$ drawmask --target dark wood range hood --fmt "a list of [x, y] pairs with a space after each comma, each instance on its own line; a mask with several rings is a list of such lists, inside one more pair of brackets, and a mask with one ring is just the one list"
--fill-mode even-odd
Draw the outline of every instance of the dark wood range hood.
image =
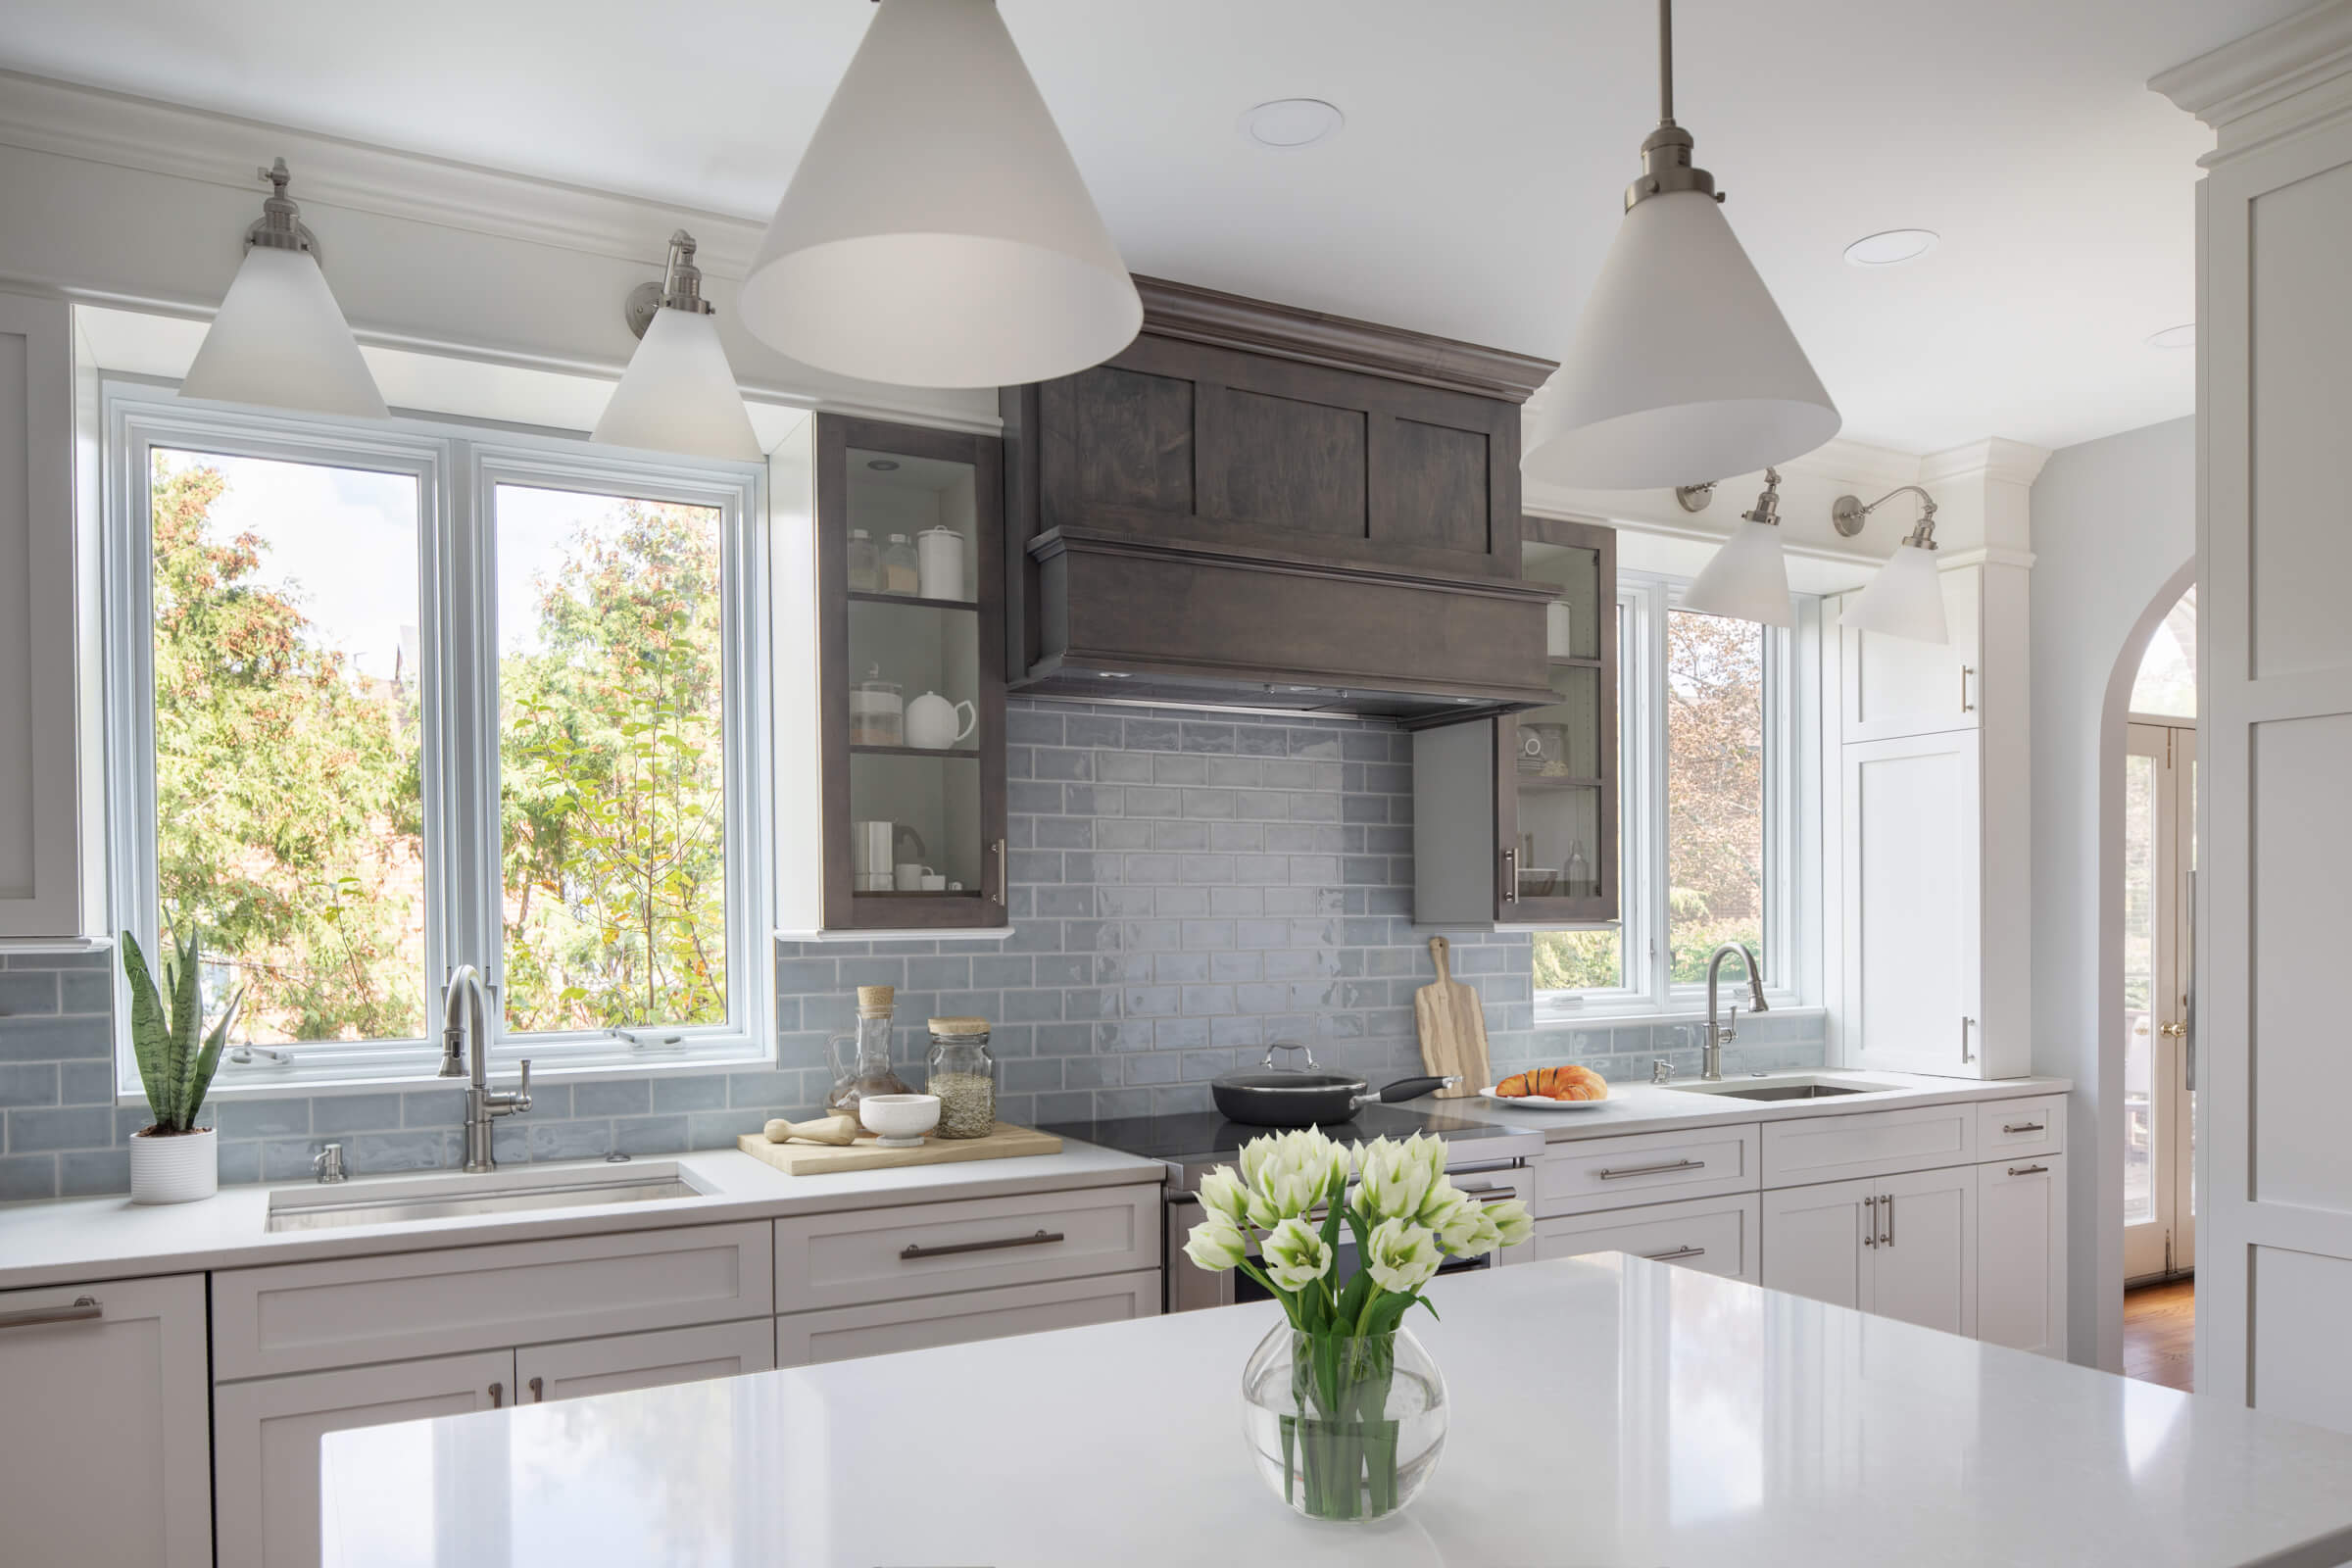
[[1554, 368], [1549, 362], [1139, 276], [1147, 316], [1141, 336], [1111, 362], [1060, 380], [1005, 390], [1009, 686], [1044, 696], [1378, 714], [1418, 726], [1551, 703], [1544, 653], [1544, 606], [1557, 587], [1520, 580], [1519, 405]]

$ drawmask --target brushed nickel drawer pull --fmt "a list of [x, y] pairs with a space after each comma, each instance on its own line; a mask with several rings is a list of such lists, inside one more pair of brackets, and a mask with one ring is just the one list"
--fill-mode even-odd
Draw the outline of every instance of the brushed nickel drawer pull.
[[1889, 1248], [1895, 1245], [1895, 1200], [1893, 1195], [1882, 1195], [1881, 1209], [1885, 1225], [1882, 1244]]
[[1876, 1210], [1879, 1200], [1874, 1196], [1867, 1196], [1863, 1200], [1866, 1212], [1866, 1231], [1862, 1244], [1867, 1248], [1876, 1248], [1879, 1244], [1878, 1236], [1879, 1228]]
[[488, 1392], [491, 1398], [493, 1410], [504, 1406], [504, 1383], [495, 1381], [488, 1386]]
[[24, 1309], [0, 1313], [0, 1329], [5, 1329], [99, 1319], [103, 1317], [103, 1305], [96, 1298], [84, 1295], [75, 1298], [71, 1304]]
[[1515, 1188], [1507, 1184], [1488, 1183], [1476, 1186], [1457, 1186], [1456, 1190], [1469, 1196], [1490, 1195], [1507, 1197], [1515, 1195]]
[[2011, 1176], [2019, 1176], [2034, 1174], [2047, 1173], [2048, 1167], [2042, 1164], [2033, 1164], [2023, 1167], [2007, 1166], [2007, 1174]]
[[1969, 698], [1969, 679], [1975, 672], [1973, 666], [1962, 665], [1960, 669], [1960, 710], [1964, 712], [1974, 711], [1975, 709]]
[[2004, 1124], [2002, 1130], [2006, 1134], [2015, 1134], [2045, 1131], [2047, 1124], [2035, 1123], [2028, 1124]]
[[528, 1380], [528, 1387], [532, 1396], [533, 1402], [544, 1402], [545, 1397], [544, 1383], [543, 1377], [535, 1376]]
[[1642, 1254], [1646, 1260], [1664, 1262], [1697, 1257], [1705, 1255], [1706, 1249], [1702, 1247], [1682, 1246], [1674, 1250], [1658, 1253]]
[[1063, 1233], [1041, 1229], [1028, 1236], [928, 1247], [913, 1244], [904, 1248], [899, 1255], [905, 1260], [1058, 1243], [1066, 1239]]
[[1594, 1174], [1600, 1181], [1703, 1168], [1707, 1161], [1685, 1158], [1642, 1166], [1621, 1168], [1605, 1167], [1597, 1169]]

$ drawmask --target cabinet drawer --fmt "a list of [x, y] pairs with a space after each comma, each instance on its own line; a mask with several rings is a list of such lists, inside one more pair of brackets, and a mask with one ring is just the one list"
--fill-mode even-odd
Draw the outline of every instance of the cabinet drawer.
[[539, 1342], [741, 1319], [773, 1312], [771, 1227], [764, 1221], [222, 1271], [213, 1276], [214, 1376], [223, 1381]]
[[773, 1319], [762, 1317], [747, 1321], [522, 1348], [515, 1351], [516, 1402], [543, 1402], [763, 1372], [775, 1367]]
[[1550, 1146], [1536, 1166], [1536, 1214], [1541, 1217], [1759, 1189], [1759, 1126], [1748, 1123], [1715, 1128], [1584, 1140]]
[[1971, 1163], [1975, 1157], [1979, 1102], [1947, 1104], [1763, 1123], [1763, 1182], [1766, 1187], [1783, 1187]]
[[901, 1301], [785, 1315], [776, 1320], [776, 1355], [779, 1366], [804, 1365], [1158, 1315], [1161, 1296], [1160, 1272], [1153, 1269], [1118, 1275], [941, 1295]]
[[1761, 1199], [1754, 1195], [1675, 1202], [1537, 1221], [1531, 1250], [1539, 1261], [1603, 1251], [1619, 1251], [1753, 1283], [1761, 1270], [1758, 1244]]
[[1159, 1267], [1162, 1189], [1154, 1184], [850, 1211], [780, 1219], [775, 1222], [776, 1308], [789, 1312]]
[[2063, 1095], [1988, 1102], [1979, 1105], [1978, 1148], [1980, 1160], [2005, 1159], [2016, 1156], [2056, 1154], [2063, 1152], [2066, 1103]]

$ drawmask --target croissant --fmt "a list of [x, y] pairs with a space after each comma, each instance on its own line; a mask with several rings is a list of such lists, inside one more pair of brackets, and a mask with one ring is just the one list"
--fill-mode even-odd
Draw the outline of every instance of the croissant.
[[1544, 1098], [1560, 1101], [1589, 1101], [1606, 1099], [1608, 1090], [1605, 1080], [1591, 1068], [1573, 1063], [1559, 1066], [1538, 1068], [1506, 1078], [1495, 1087], [1497, 1096], [1512, 1098]]

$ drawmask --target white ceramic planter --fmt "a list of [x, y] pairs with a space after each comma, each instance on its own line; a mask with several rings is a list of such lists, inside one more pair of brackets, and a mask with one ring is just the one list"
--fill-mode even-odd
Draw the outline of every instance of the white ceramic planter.
[[218, 1187], [218, 1135], [210, 1128], [191, 1133], [172, 1136], [135, 1135], [129, 1140], [131, 1195], [133, 1203], [160, 1204], [192, 1201], [215, 1197]]

